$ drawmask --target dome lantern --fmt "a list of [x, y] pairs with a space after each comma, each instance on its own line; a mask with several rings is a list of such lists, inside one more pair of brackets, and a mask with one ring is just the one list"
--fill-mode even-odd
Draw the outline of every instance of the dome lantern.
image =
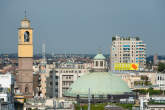
[[30, 21], [26, 18], [24, 18], [21, 22], [21, 28], [30, 28]]
[[105, 72], [107, 69], [107, 65], [105, 56], [101, 53], [100, 52], [94, 57], [93, 64], [93, 70], [97, 72]]

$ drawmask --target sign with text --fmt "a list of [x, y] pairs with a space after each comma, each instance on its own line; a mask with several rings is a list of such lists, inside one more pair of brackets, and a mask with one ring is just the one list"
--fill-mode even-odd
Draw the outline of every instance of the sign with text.
[[139, 64], [135, 63], [115, 63], [114, 67], [116, 71], [117, 70], [138, 70], [139, 68]]

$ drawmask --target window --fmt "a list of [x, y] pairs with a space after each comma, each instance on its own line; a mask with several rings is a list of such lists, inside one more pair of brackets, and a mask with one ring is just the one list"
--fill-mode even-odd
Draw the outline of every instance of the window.
[[98, 66], [98, 61], [96, 61], [96, 66]]
[[52, 82], [50, 82], [50, 86], [52, 86]]
[[3, 102], [4, 102], [4, 98], [0, 98], [0, 101]]
[[100, 66], [103, 67], [103, 61], [100, 61]]
[[24, 34], [24, 42], [29, 42], [30, 38], [29, 36], [29, 32], [27, 31], [25, 31]]
[[27, 87], [25, 87], [25, 93], [29, 93], [29, 88]]

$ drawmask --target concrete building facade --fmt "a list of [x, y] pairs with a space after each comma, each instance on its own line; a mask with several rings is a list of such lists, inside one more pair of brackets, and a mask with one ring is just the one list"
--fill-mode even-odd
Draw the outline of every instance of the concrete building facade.
[[156, 76], [156, 85], [158, 85], [158, 88], [161, 90], [165, 90], [165, 74], [163, 73], [157, 73]]
[[58, 91], [57, 89], [55, 89], [58, 94], [59, 99], [60, 98], [64, 97], [64, 94], [74, 82], [75, 81], [80, 77], [86, 73], [88, 73], [91, 69], [93, 65], [92, 63], [77, 63], [73, 61], [74, 62], [70, 61], [65, 62], [61, 63], [60, 63], [58, 67], [55, 68], [56, 74], [55, 72], [56, 76], [55, 80], [57, 81], [55, 87], [59, 86], [58, 87]]
[[58, 92], [58, 97], [64, 97], [64, 93], [68, 90], [72, 83], [74, 83], [74, 81], [75, 81], [80, 77], [86, 73], [90, 72], [89, 71], [89, 69], [85, 69], [73, 68], [59, 68], [57, 69], [56, 70], [56, 74], [59, 79], [58, 80], [58, 89], [59, 87]]

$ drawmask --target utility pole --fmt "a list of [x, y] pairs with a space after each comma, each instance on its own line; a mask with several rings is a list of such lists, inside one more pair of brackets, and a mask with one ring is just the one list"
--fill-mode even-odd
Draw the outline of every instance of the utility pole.
[[88, 94], [88, 110], [90, 110], [90, 89], [89, 87]]

